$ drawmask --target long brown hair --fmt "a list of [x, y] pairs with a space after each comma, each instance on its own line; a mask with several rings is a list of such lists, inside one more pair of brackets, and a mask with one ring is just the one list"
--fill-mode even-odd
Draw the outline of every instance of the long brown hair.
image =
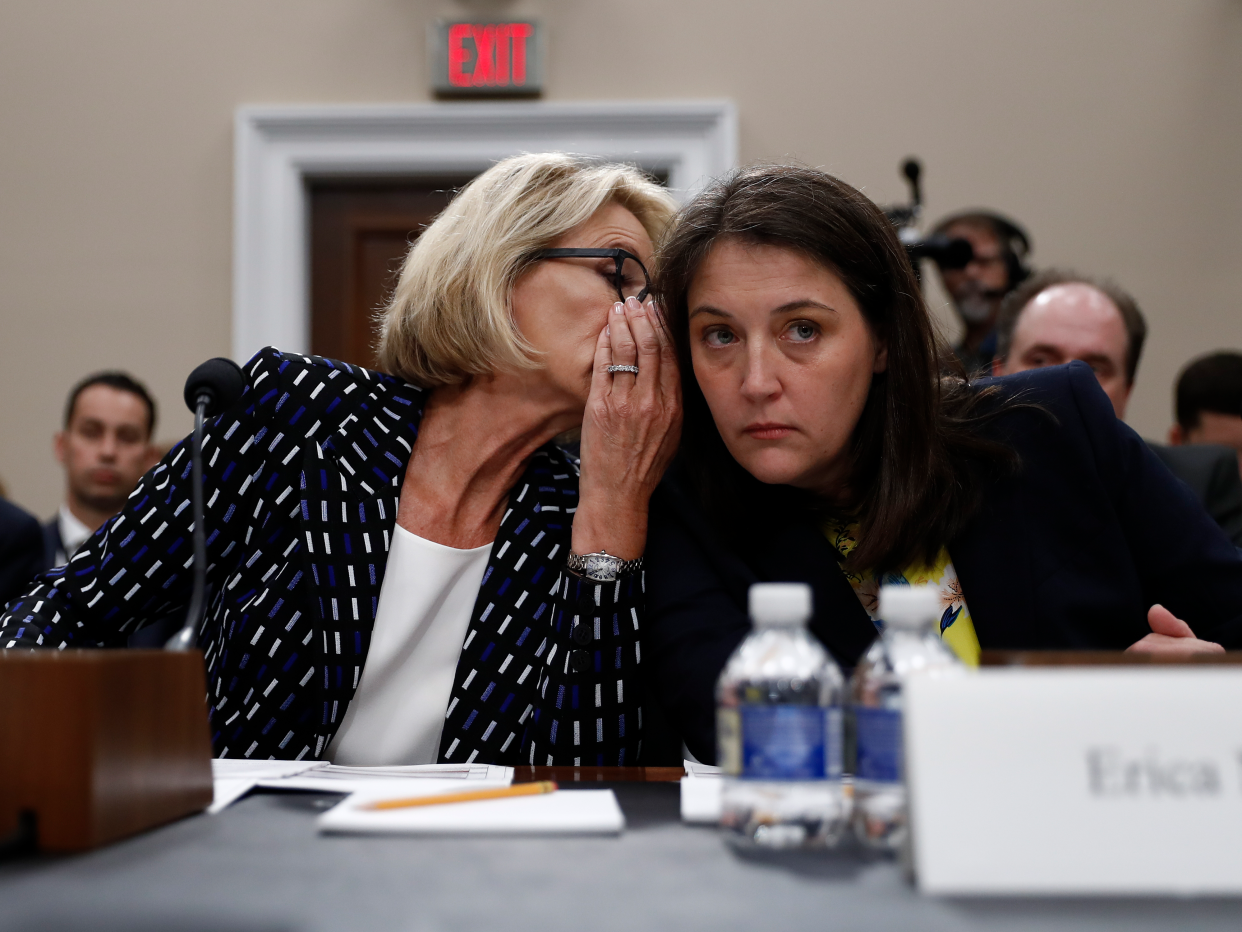
[[681, 454], [700, 503], [725, 534], [736, 537], [747, 534], [747, 512], [774, 507], [828, 508], [804, 493], [781, 487], [764, 487], [731, 458], [692, 371], [687, 301], [690, 284], [713, 246], [726, 238], [793, 249], [834, 272], [847, 287], [876, 338], [887, 347], [887, 371], [874, 375], [868, 397], [852, 438], [852, 502], [844, 509], [829, 509], [860, 523], [860, 541], [846, 564], [852, 568], [892, 570], [920, 559], [928, 562], [959, 533], [979, 505], [986, 476], [1010, 469], [1017, 461], [1009, 447], [983, 436], [980, 423], [997, 412], [997, 405], [987, 403], [991, 393], [970, 388], [961, 374], [943, 376], [929, 314], [912, 267], [886, 216], [859, 191], [827, 173], [800, 167], [762, 165], [738, 171], [710, 186], [684, 207], [660, 251], [654, 292], [668, 320], [681, 367], [685, 413]]

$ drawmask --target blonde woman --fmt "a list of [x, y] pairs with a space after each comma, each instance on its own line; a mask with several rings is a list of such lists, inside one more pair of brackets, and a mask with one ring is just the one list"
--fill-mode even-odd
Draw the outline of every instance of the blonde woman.
[[[460, 762], [629, 765], [640, 761], [642, 729], [638, 676], [644, 618], [642, 567], [648, 499], [676, 446], [680, 423], [679, 384], [671, 348], [647, 295], [652, 244], [676, 209], [669, 195], [634, 169], [552, 154], [520, 156], [499, 163], [469, 184], [412, 247], [384, 321], [379, 355], [386, 375], [323, 359], [263, 350], [246, 365], [247, 389], [237, 406], [211, 422], [204, 447], [210, 602], [202, 633], [215, 753], [221, 757], [326, 759], [349, 764]], [[119, 646], [141, 624], [183, 607], [190, 590], [187, 455], [182, 443], [146, 476], [126, 507], [61, 570], [47, 574], [0, 619], [0, 644], [6, 647]], [[554, 437], [581, 426], [581, 463], [551, 443]]]

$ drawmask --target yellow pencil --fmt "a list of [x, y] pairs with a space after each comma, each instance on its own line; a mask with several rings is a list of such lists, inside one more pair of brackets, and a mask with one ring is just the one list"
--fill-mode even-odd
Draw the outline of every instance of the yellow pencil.
[[366, 810], [386, 810], [452, 803], [545, 794], [557, 790], [557, 784], [552, 781], [539, 781], [519, 784], [508, 787], [483, 789], [447, 794], [434, 795], [379, 801], [359, 807]]

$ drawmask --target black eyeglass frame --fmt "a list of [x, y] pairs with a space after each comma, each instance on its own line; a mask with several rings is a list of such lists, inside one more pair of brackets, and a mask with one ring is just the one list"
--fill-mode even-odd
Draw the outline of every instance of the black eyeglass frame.
[[536, 253], [532, 258], [536, 260], [556, 258], [611, 258], [615, 260], [615, 271], [612, 283], [622, 304], [626, 300], [622, 287], [623, 266], [626, 259], [633, 259], [642, 270], [646, 284], [636, 297], [640, 303], [647, 297], [651, 289], [651, 282], [649, 272], [640, 258], [622, 248], [549, 248]]

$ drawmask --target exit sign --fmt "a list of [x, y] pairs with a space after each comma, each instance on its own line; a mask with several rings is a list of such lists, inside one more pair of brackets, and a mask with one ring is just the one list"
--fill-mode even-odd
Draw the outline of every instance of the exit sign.
[[430, 33], [434, 91], [445, 96], [537, 95], [542, 91], [543, 71], [543, 34], [539, 22], [527, 21], [444, 22], [433, 24]]

